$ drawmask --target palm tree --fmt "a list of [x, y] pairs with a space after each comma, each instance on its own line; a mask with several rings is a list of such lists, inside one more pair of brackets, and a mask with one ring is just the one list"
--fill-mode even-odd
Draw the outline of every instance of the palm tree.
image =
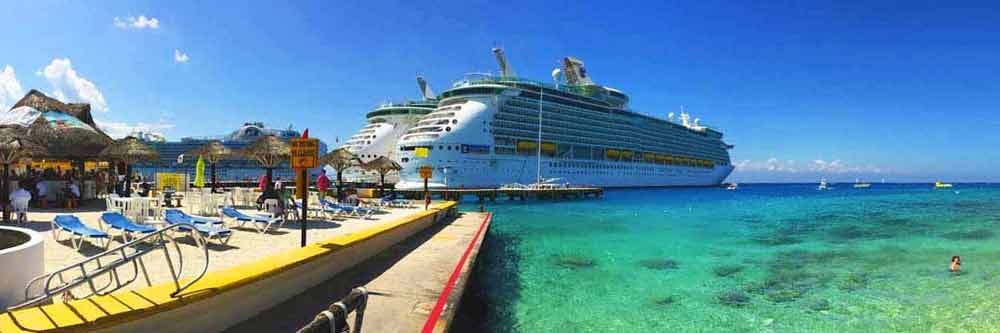
[[361, 161], [357, 156], [350, 152], [345, 148], [339, 148], [325, 155], [320, 158], [320, 165], [330, 164], [337, 172], [337, 195], [338, 201], [342, 201], [342, 174], [344, 170], [354, 166], [361, 165]]
[[229, 148], [222, 144], [221, 141], [215, 140], [184, 154], [195, 156], [201, 156], [207, 160], [210, 164], [211, 186], [213, 192], [217, 192], [218, 182], [217, 184], [216, 167], [217, 163], [225, 159], [230, 159], [234, 157], [234, 152]]

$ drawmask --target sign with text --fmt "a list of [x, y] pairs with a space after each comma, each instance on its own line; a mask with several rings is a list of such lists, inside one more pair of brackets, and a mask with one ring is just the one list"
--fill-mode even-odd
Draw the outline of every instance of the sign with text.
[[429, 155], [429, 148], [425, 147], [419, 147], [415, 148], [415, 157], [418, 158], [427, 158]]
[[433, 170], [434, 169], [430, 166], [421, 166], [419, 169], [419, 173], [421, 178], [423, 179], [427, 179], [432, 178]]
[[319, 139], [310, 139], [294, 138], [290, 139], [291, 159], [291, 165], [293, 169], [306, 169], [318, 167], [318, 163]]

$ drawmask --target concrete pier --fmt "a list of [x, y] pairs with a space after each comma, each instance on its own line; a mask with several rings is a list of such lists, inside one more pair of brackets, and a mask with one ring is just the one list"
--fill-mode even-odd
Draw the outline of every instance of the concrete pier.
[[[467, 196], [475, 196], [479, 202], [495, 202], [499, 199], [527, 201], [525, 200], [556, 200], [590, 198], [598, 198], [602, 197], [604, 192], [602, 188], [583, 187], [579, 188], [554, 188], [532, 189], [496, 189], [492, 188], [484, 189], [430, 189], [431, 197], [452, 201], [460, 201]], [[419, 200], [423, 199], [424, 194], [423, 190], [396, 190], [396, 192], [401, 194], [405, 197], [410, 199]]]
[[[452, 321], [490, 222], [490, 215], [483, 213], [464, 213], [449, 223], [439, 223], [383, 251], [377, 255], [294, 297], [231, 328], [226, 332], [292, 332], [310, 322], [316, 314], [343, 297], [354, 287], [365, 286], [371, 293], [364, 316], [363, 332], [445, 332]], [[348, 322], [353, 323], [353, 314]]]

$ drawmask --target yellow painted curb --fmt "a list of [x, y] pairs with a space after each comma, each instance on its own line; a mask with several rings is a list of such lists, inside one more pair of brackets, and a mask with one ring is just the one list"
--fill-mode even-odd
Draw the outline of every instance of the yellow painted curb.
[[350, 247], [355, 246], [382, 234], [400, 227], [455, 208], [456, 202], [449, 201], [432, 205], [430, 209], [412, 213], [359, 232], [335, 237], [228, 269], [208, 272], [204, 277], [176, 298], [169, 295], [175, 290], [173, 283], [166, 283], [138, 290], [122, 291], [106, 296], [97, 296], [86, 299], [40, 306], [0, 313], [0, 333], [31, 332], [76, 332], [97, 330], [144, 318], [203, 300], [240, 287], [259, 281]]

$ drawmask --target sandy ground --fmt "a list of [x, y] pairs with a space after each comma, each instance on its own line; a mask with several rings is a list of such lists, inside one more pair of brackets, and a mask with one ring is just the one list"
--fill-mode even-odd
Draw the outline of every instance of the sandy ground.
[[[286, 222], [281, 228], [260, 234], [249, 223], [243, 228], [237, 226], [233, 221], [227, 220], [227, 226], [234, 232], [226, 245], [212, 239], [208, 246], [208, 271], [222, 270], [286, 251], [300, 246], [300, 224], [298, 220]], [[104, 202], [92, 202], [82, 208], [70, 210], [32, 210], [28, 216], [30, 222], [9, 225], [28, 228], [41, 232], [44, 237], [45, 272], [50, 273], [87, 258], [104, 252], [103, 241], [87, 239], [79, 250], [73, 248], [66, 231], [60, 232], [59, 241], [54, 240], [51, 221], [58, 214], [71, 214], [77, 216], [84, 224], [99, 230], [102, 223], [99, 218], [105, 210]], [[347, 218], [326, 219], [311, 216], [307, 224], [307, 241], [311, 243], [353, 233], [385, 223], [422, 208], [389, 208], [369, 219]], [[125, 285], [121, 290], [134, 289], [173, 281], [171, 271], [163, 247], [158, 247], [142, 257], [147, 274], [142, 274], [142, 267], [129, 264], [117, 268], [120, 280], [131, 280], [135, 277], [135, 282]], [[200, 273], [205, 264], [205, 253], [192, 237], [184, 233], [174, 233], [172, 242], [168, 242], [166, 248], [175, 269], [180, 270], [181, 279], [194, 277]], [[84, 285], [73, 290], [75, 297], [86, 297], [91, 289]], [[67, 280], [80, 276], [80, 269], [73, 269], [62, 275]], [[100, 287], [110, 282], [110, 274], [95, 280]], [[100, 260], [105, 264], [120, 257], [116, 255], [106, 255]], [[109, 244], [111, 249], [124, 243], [118, 236]], [[250, 216], [259, 213], [252, 209], [239, 209]], [[96, 261], [86, 266], [91, 270], [96, 268]], [[179, 262], [178, 247], [183, 261], [182, 268]], [[144, 244], [136, 247], [148, 249], [152, 246]], [[130, 247], [125, 253], [133, 253], [134, 249]], [[116, 237], [117, 231], [107, 231]]]

